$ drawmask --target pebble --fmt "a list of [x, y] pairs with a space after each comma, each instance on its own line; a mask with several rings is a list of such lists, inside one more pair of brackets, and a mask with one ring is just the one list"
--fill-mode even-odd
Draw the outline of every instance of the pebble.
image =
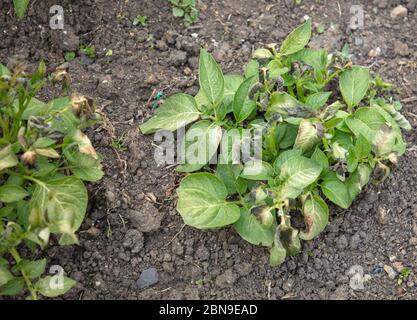
[[236, 274], [234, 273], [232, 269], [227, 269], [224, 273], [218, 276], [217, 277], [215, 281], [216, 286], [221, 287], [228, 287], [232, 285], [236, 282], [237, 278]]
[[377, 8], [383, 9], [387, 8], [388, 4], [388, 0], [374, 0], [374, 4], [375, 4], [379, 7]]
[[158, 284], [159, 279], [157, 271], [155, 268], [150, 268], [143, 271], [140, 276], [136, 283], [136, 284], [139, 289], [143, 289], [150, 286], [155, 285], [157, 282]]
[[187, 53], [184, 51], [179, 50], [175, 50], [170, 54], [170, 58], [169, 58], [171, 62], [174, 66], [179, 66], [183, 64], [187, 61]]
[[157, 40], [155, 44], [155, 48], [156, 48], [161, 51], [166, 51], [168, 50], [168, 46], [166, 42], [163, 40]]
[[139, 231], [135, 229], [129, 229], [126, 233], [123, 242], [123, 246], [127, 248], [131, 248], [131, 253], [136, 253], [140, 252], [143, 248], [144, 244], [144, 239], [143, 234]]
[[381, 51], [380, 47], [375, 48], [377, 49], [371, 49], [368, 54], [369, 57], [376, 57], [380, 55]]
[[388, 275], [389, 278], [391, 279], [395, 279], [396, 275], [397, 275], [393, 268], [392, 267], [388, 265], [384, 265], [384, 267], [383, 267], [385, 271]]
[[386, 224], [388, 219], [387, 216], [387, 210], [385, 208], [381, 207], [379, 207], [377, 211], [377, 220], [380, 224], [384, 225]]
[[398, 55], [403, 56], [407, 56], [411, 53], [410, 52], [409, 48], [407, 44], [399, 41], [395, 41], [394, 44], [394, 52]]
[[164, 214], [160, 212], [149, 202], [145, 200], [144, 204], [140, 210], [131, 210], [128, 212], [129, 218], [134, 228], [141, 232], [151, 232], [156, 231], [160, 228], [162, 219]]
[[341, 235], [336, 241], [336, 245], [339, 249], [343, 249], [347, 247], [348, 245], [348, 241], [345, 235]]
[[137, 35], [137, 41], [141, 43], [141, 42], [145, 42], [148, 38], [148, 32], [145, 30], [140, 30]]
[[391, 10], [391, 11], [390, 15], [392, 19], [396, 19], [406, 17], [408, 12], [407, 8], [401, 5], [398, 5], [398, 6]]

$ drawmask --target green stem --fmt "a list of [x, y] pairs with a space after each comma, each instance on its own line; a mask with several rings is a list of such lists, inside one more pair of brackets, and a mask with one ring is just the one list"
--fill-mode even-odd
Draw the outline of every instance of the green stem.
[[[33, 285], [31, 281], [24, 270], [20, 268], [20, 271], [24, 279], [31, 296], [33, 300], [37, 300], [37, 295], [36, 290]], [[16, 248], [13, 248], [9, 250], [9, 251], [13, 258], [16, 262], [18, 265], [21, 261], [21, 258]]]
[[328, 84], [332, 79], [339, 75], [342, 70], [337, 70], [337, 71], [330, 75], [329, 78], [326, 79], [323, 83], [324, 86]]

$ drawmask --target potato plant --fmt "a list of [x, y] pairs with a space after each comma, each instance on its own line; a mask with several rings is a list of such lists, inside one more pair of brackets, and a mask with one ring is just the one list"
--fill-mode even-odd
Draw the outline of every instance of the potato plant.
[[[35, 98], [35, 94], [45, 85], [45, 66], [42, 62], [34, 74], [26, 74], [24, 64], [17, 64], [10, 70], [0, 64], [0, 255], [0, 297], [21, 294], [27, 289], [29, 299], [37, 299], [40, 294], [47, 297], [53, 297], [63, 294], [76, 283], [71, 278], [54, 275], [44, 276], [47, 259], [30, 260], [23, 257], [19, 252], [23, 249], [26, 257], [38, 247], [45, 248], [51, 238], [56, 238], [61, 246], [78, 243], [75, 232], [80, 227], [85, 215], [88, 199], [87, 191], [83, 181], [97, 181], [102, 177], [101, 158], [92, 145], [84, 130], [99, 120], [99, 116], [95, 113], [93, 103], [89, 98], [78, 96], [57, 98], [45, 103]], [[55, 75], [55, 80], [62, 80], [66, 78], [65, 70], [59, 70]]]
[[[200, 50], [199, 77], [200, 90], [195, 97], [181, 93], [170, 96], [151, 118], [139, 127], [145, 135], [160, 130], [173, 131], [189, 125], [185, 138], [185, 160], [196, 144], [203, 144], [206, 162], [185, 163], [177, 167], [178, 171], [188, 173], [182, 180], [177, 191], [178, 196], [177, 209], [186, 224], [200, 229], [217, 228], [231, 225], [242, 238], [252, 244], [270, 247], [270, 264], [277, 265], [301, 250], [301, 240], [311, 240], [324, 230], [329, 220], [328, 201], [346, 210], [369, 181], [383, 181], [406, 148], [401, 129], [411, 130], [411, 126], [400, 113], [401, 104], [389, 97], [389, 85], [379, 77], [372, 77], [367, 68], [353, 65], [346, 50], [329, 54], [325, 49], [306, 48], [311, 36], [311, 21], [309, 20], [291, 32], [279, 47], [275, 44], [256, 50], [242, 75], [224, 75], [218, 64], [206, 50]], [[230, 130], [241, 132], [258, 130], [262, 132], [262, 157], [238, 164], [221, 150]], [[202, 133], [197, 141], [188, 134], [197, 127]], [[217, 155], [225, 161], [211, 162]]]
[[179, 17], [183, 18], [184, 21], [187, 26], [191, 25], [198, 21], [199, 15], [199, 9], [198, 11], [196, 0], [169, 0], [172, 6], [172, 13], [174, 17]]

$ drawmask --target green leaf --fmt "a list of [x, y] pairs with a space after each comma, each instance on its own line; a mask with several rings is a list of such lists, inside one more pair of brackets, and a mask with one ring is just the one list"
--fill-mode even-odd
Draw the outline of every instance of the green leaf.
[[83, 180], [88, 181], [94, 182], [98, 181], [103, 177], [104, 173], [102, 169], [101, 160], [100, 158], [95, 159], [95, 158], [89, 155], [81, 153], [75, 150], [65, 149], [64, 154], [66, 159], [70, 165], [70, 171], [77, 177]]
[[352, 202], [347, 188], [344, 183], [336, 178], [335, 179], [325, 180], [321, 183], [321, 189], [327, 198], [332, 202], [341, 207], [345, 209], [349, 208]]
[[4, 186], [0, 186], [0, 202], [7, 203], [15, 202], [24, 199], [28, 194], [25, 189], [19, 186], [15, 185], [2, 185]]
[[280, 227], [279, 225], [276, 229], [274, 237], [274, 242], [271, 249], [270, 254], [270, 265], [273, 266], [277, 266], [281, 264], [285, 261], [286, 255], [286, 250], [282, 243], [281, 244], [280, 233]]
[[35, 116], [44, 115], [48, 109], [48, 105], [41, 101], [35, 98], [32, 98], [29, 103], [27, 107], [24, 111], [22, 115], [22, 119], [25, 120], [29, 120], [30, 117]]
[[322, 167], [322, 170], [327, 170], [329, 166], [329, 161], [327, 157], [323, 151], [321, 150], [319, 146], [318, 145], [315, 149], [315, 150], [311, 156], [311, 159], [317, 163]]
[[272, 166], [268, 163], [264, 161], [256, 160], [250, 160], [244, 164], [244, 167], [242, 172], [240, 175], [240, 177], [250, 180], [267, 180], [272, 177], [273, 171], [273, 170]]
[[360, 163], [357, 167], [357, 170], [352, 174], [349, 177], [346, 181], [345, 184], [348, 190], [348, 192], [351, 200], [352, 202], [361, 191], [362, 189], [369, 181], [373, 170], [369, 164]]
[[328, 54], [326, 50], [322, 48], [318, 49], [310, 48], [304, 48], [291, 56], [291, 61], [301, 61], [311, 66], [314, 70], [315, 78], [321, 83], [325, 74], [328, 61]]
[[279, 176], [280, 184], [278, 188], [278, 198], [283, 200], [289, 198], [294, 199], [300, 195], [304, 189], [315, 181], [319, 176], [322, 170], [321, 166], [314, 161], [308, 158], [301, 156], [291, 157], [291, 161], [287, 161], [282, 165], [280, 174]]
[[296, 52], [302, 49], [306, 46], [310, 39], [311, 35], [311, 18], [304, 23], [292, 31], [286, 38], [283, 42], [280, 49], [280, 53], [283, 55], [288, 55]]
[[47, 137], [40, 137], [42, 138], [38, 138], [33, 144], [32, 147], [37, 149], [40, 148], [46, 148], [51, 146], [56, 143], [56, 141]]
[[0, 77], [3, 76], [10, 76], [11, 73], [10, 72], [7, 67], [0, 63]]
[[224, 79], [223, 74], [220, 67], [212, 56], [212, 55], [202, 48], [200, 52], [199, 69], [199, 80], [200, 86], [206, 96], [210, 102], [214, 105], [218, 103], [222, 100], [224, 91]]
[[253, 84], [255, 83], [256, 79], [255, 77], [251, 77], [242, 82], [235, 94], [233, 102], [233, 111], [235, 118], [237, 122], [241, 122], [251, 115], [251, 114], [256, 108], [256, 103], [248, 97], [249, 92]]
[[174, 6], [172, 9], [173, 16], [176, 17], [183, 17], [185, 12], [184, 11], [183, 9], [179, 8]]
[[0, 296], [14, 296], [20, 294], [23, 290], [25, 285], [25, 281], [22, 277], [18, 277], [10, 280], [0, 288]]
[[300, 149], [305, 152], [313, 148], [320, 140], [319, 133], [318, 134], [317, 124], [312, 123], [309, 119], [303, 119], [300, 123], [297, 136], [293, 147], [296, 149]]
[[254, 53], [253, 51], [252, 58], [255, 59], [267, 59], [273, 57], [273, 55], [271, 51], [265, 48], [258, 48], [260, 49], [256, 49]]
[[207, 173], [196, 173], [187, 176], [182, 180], [178, 189], [177, 188], [178, 197], [177, 210], [181, 215], [186, 224], [200, 229], [204, 229], [221, 227], [232, 224], [238, 220], [240, 216], [240, 211], [238, 206], [225, 200], [228, 194], [227, 189], [223, 182], [214, 175]]
[[321, 197], [314, 195], [309, 195], [305, 201], [303, 205], [303, 211], [304, 219], [306, 226], [306, 230], [300, 233], [300, 238], [304, 240], [311, 240], [324, 230], [329, 220], [329, 210], [325, 202]]
[[175, 131], [175, 130], [197, 120], [201, 114], [197, 107], [197, 104], [194, 98], [190, 95], [179, 93], [168, 98], [157, 110], [153, 117], [141, 125], [139, 127], [143, 134], [153, 133], [159, 130], [163, 129], [171, 131]]
[[310, 107], [314, 110], [318, 110], [319, 109], [325, 105], [332, 92], [321, 92], [313, 94], [312, 94], [307, 97], [305, 104]]
[[247, 188], [247, 181], [239, 177], [240, 174], [244, 167], [240, 164], [218, 164], [216, 170], [216, 175], [219, 179], [223, 181], [227, 189], [229, 194], [244, 193]]
[[31, 199], [29, 205], [30, 214], [29, 219], [30, 224], [34, 227], [43, 227], [48, 220], [48, 225], [51, 225], [51, 232], [58, 233], [71, 233], [79, 228], [84, 218], [87, 206], [88, 197], [87, 196], [87, 191], [81, 180], [75, 177], [63, 177], [42, 182], [40, 180], [36, 185]]
[[22, 18], [25, 16], [29, 2], [29, 0], [13, 0], [14, 7], [15, 11], [17, 17]]
[[282, 166], [285, 162], [294, 157], [301, 156], [302, 154], [302, 150], [298, 149], [288, 149], [290, 150], [286, 150], [280, 153], [274, 162], [274, 169], [277, 174], [279, 174]]
[[271, 246], [274, 241], [274, 237], [276, 225], [276, 222], [269, 228], [262, 225], [255, 215], [251, 214], [247, 209], [241, 207], [240, 212], [240, 217], [238, 221], [233, 225], [236, 231], [243, 239], [252, 244], [256, 245]]
[[25, 272], [27, 276], [31, 279], [33, 279], [37, 278], [43, 274], [45, 270], [46, 266], [46, 259], [39, 259], [41, 260], [27, 261], [23, 261], [21, 265], [21, 267]]
[[180, 172], [192, 172], [200, 169], [210, 161], [213, 156], [217, 153], [217, 150], [222, 138], [222, 131], [220, 126], [208, 120], [201, 120], [190, 127], [185, 136], [185, 164], [177, 166], [176, 170]]
[[339, 84], [340, 90], [344, 99], [350, 109], [359, 104], [360, 101], [364, 98], [369, 87], [370, 81], [369, 69], [362, 67], [355, 66], [350, 70], [344, 71], [340, 77]]
[[12, 147], [11, 145], [7, 145], [0, 150], [0, 172], [4, 169], [11, 168], [17, 165], [18, 164], [18, 160], [16, 156], [13, 152]]
[[43, 296], [51, 298], [57, 297], [66, 293], [73, 287], [76, 285], [76, 281], [68, 277], [59, 275], [53, 276], [47, 276], [39, 280], [35, 285], [37, 289]]
[[0, 287], [7, 283], [9, 281], [14, 278], [13, 276], [5, 267], [1, 266], [0, 267]]
[[385, 118], [377, 112], [368, 107], [364, 107], [358, 109], [353, 115], [345, 119], [345, 122], [349, 129], [354, 133], [357, 138], [361, 136], [367, 140], [373, 146], [376, 136], [377, 132], [380, 128], [385, 122]]
[[258, 78], [259, 72], [259, 62], [256, 60], [250, 60], [248, 64], [246, 65], [244, 73], [246, 79], [250, 78], [254, 76], [257, 78]]

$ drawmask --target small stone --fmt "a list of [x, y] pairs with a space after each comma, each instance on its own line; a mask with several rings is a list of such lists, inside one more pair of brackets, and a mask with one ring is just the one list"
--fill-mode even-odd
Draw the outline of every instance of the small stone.
[[417, 5], [417, 0], [408, 0], [407, 3], [407, 5], [406, 6], [409, 11], [414, 11], [416, 9]]
[[358, 249], [360, 242], [360, 236], [357, 232], [357, 234], [353, 235], [350, 242], [350, 248], [354, 250]]
[[178, 33], [175, 32], [171, 30], [167, 30], [169, 31], [166, 31], [164, 35], [165, 39], [169, 44], [173, 44], [175, 43], [178, 36]]
[[139, 289], [143, 289], [156, 284], [159, 280], [157, 270], [154, 268], [150, 268], [143, 271], [140, 276], [136, 283], [136, 284]]
[[93, 226], [89, 228], [86, 232], [86, 233], [95, 238], [99, 237], [100, 233], [101, 233], [99, 229]]
[[209, 259], [210, 257], [210, 253], [208, 249], [204, 246], [200, 246], [196, 251], [196, 257], [202, 261], [205, 261]]
[[190, 68], [195, 70], [196, 69], [198, 68], [199, 61], [197, 57], [192, 57], [188, 59], [188, 64]]
[[116, 200], [116, 196], [113, 191], [109, 190], [107, 190], [106, 189], [105, 196], [107, 202], [110, 206], [114, 204]]
[[81, 52], [80, 59], [81, 64], [86, 65], [90, 65], [94, 63], [94, 60], [90, 58], [86, 55], [82, 53]]
[[374, 4], [375, 4], [379, 7], [377, 8], [383, 9], [387, 8], [388, 4], [388, 0], [374, 0]]
[[228, 287], [232, 285], [236, 282], [237, 278], [235, 274], [232, 269], [227, 269], [224, 274], [218, 276], [215, 281], [216, 286], [223, 288], [224, 287]]
[[146, 83], [144, 84], [148, 86], [151, 85], [155, 85], [159, 83], [158, 79], [156, 77], [153, 73], [149, 73], [144, 83]]
[[137, 41], [140, 43], [145, 42], [148, 38], [148, 32], [145, 30], [140, 30], [137, 35]]
[[383, 207], [379, 207], [377, 210], [377, 220], [380, 224], [384, 225], [386, 224], [388, 219], [387, 214], [387, 210]]
[[410, 245], [414, 245], [415, 247], [417, 244], [417, 237], [413, 237], [411, 238], [410, 239]]
[[144, 239], [143, 234], [139, 231], [135, 229], [129, 229], [126, 233], [123, 242], [123, 246], [127, 248], [131, 248], [131, 252], [133, 253], [137, 253], [141, 251], [144, 245]]
[[388, 265], [384, 265], [384, 267], [383, 267], [385, 271], [388, 275], [389, 278], [391, 279], [395, 279], [396, 275], [397, 275], [393, 268], [392, 267]]
[[376, 57], [380, 55], [381, 51], [380, 47], [375, 48], [377, 49], [372, 49], [368, 52], [368, 56], [371, 57]]
[[192, 74], [192, 70], [188, 67], [187, 66], [184, 70], [184, 74], [188, 76], [190, 76]]
[[245, 276], [249, 275], [252, 271], [253, 269], [253, 265], [245, 262], [246, 263], [242, 263], [235, 265], [235, 268], [239, 275], [241, 276]]
[[406, 16], [407, 16], [408, 11], [407, 8], [401, 5], [398, 5], [398, 6], [393, 9], [392, 9], [390, 14], [391, 18], [395, 19], [402, 18]]
[[347, 247], [348, 245], [348, 243], [347, 239], [345, 235], [341, 235], [336, 241], [336, 245], [339, 249], [343, 249]]
[[397, 272], [402, 272], [400, 271], [404, 268], [402, 263], [399, 261], [395, 261], [397, 262], [393, 262], [392, 264], [394, 268]]
[[160, 228], [162, 219], [164, 214], [160, 212], [149, 202], [145, 200], [144, 204], [140, 210], [130, 210], [128, 213], [131, 222], [134, 228], [141, 232], [152, 232], [157, 230]]
[[69, 51], [76, 52], [79, 48], [79, 38], [75, 33], [73, 29], [68, 28], [64, 30], [54, 30], [51, 34], [51, 39], [52, 43], [56, 44], [61, 50], [65, 51]]
[[411, 53], [410, 52], [408, 45], [399, 41], [395, 41], [394, 46], [394, 52], [398, 55], [403, 56], [407, 56]]
[[155, 46], [158, 50], [162, 51], [166, 51], [168, 50], [168, 46], [166, 42], [163, 40], [158, 40], [157, 42], [156, 40]]
[[183, 64], [187, 61], [187, 53], [184, 51], [178, 50], [176, 50], [171, 53], [170, 58], [171, 63], [175, 66], [179, 66]]

